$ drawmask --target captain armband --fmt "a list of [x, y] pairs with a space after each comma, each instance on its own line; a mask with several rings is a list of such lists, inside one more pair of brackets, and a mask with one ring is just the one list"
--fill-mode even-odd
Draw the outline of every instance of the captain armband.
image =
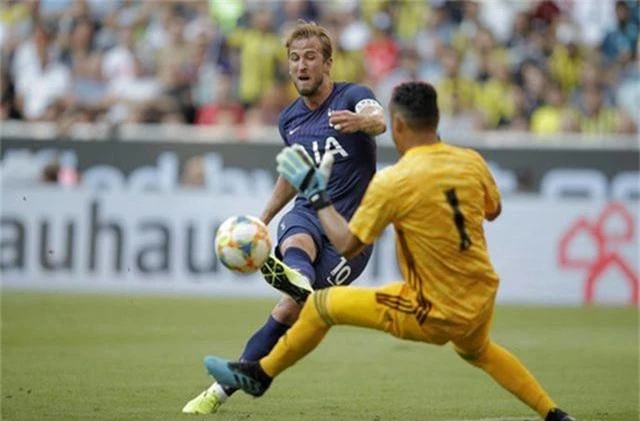
[[356, 113], [360, 113], [364, 108], [371, 107], [375, 107], [381, 109], [379, 110], [383, 110], [383, 108], [379, 102], [374, 99], [368, 98], [367, 99], [363, 99], [358, 102], [355, 106], [355, 111]]

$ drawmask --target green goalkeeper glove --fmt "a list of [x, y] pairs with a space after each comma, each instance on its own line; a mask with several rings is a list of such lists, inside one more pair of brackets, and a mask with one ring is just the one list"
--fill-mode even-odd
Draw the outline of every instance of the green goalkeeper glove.
[[330, 205], [331, 201], [326, 189], [334, 160], [333, 154], [325, 152], [319, 168], [316, 168], [311, 158], [304, 148], [297, 144], [289, 147], [285, 147], [276, 157], [277, 165], [277, 170], [286, 180], [306, 197], [315, 210], [319, 210]]

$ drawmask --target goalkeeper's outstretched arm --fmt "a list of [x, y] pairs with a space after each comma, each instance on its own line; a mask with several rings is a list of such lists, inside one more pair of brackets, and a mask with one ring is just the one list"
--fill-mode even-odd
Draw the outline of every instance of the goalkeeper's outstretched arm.
[[332, 204], [317, 211], [320, 220], [326, 235], [339, 253], [344, 257], [349, 259], [359, 254], [366, 246], [363, 242], [350, 231], [347, 220], [337, 211]]
[[261, 216], [261, 219], [267, 226], [275, 215], [288, 203], [297, 195], [297, 191], [283, 176], [279, 176], [271, 196]]

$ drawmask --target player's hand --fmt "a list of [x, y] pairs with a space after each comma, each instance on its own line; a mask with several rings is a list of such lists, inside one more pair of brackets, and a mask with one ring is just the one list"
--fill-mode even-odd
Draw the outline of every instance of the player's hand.
[[330, 204], [330, 199], [326, 190], [334, 159], [332, 153], [326, 153], [323, 158], [321, 163], [320, 168], [316, 168], [311, 158], [301, 145], [295, 145], [283, 149], [276, 158], [277, 164], [277, 170], [291, 185], [304, 194], [316, 210], [322, 209]]
[[363, 115], [347, 110], [340, 110], [336, 111], [331, 111], [329, 115], [329, 123], [331, 127], [338, 131], [342, 133], [354, 133], [361, 130], [362, 120]]

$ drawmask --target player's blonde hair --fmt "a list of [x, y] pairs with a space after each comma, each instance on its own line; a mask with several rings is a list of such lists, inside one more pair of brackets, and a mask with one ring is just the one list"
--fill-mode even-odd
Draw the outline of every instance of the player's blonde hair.
[[285, 40], [285, 45], [287, 49], [287, 53], [288, 55], [292, 43], [296, 40], [317, 37], [321, 44], [323, 59], [325, 61], [332, 57], [333, 49], [333, 45], [331, 37], [327, 29], [320, 25], [300, 19], [297, 24], [288, 34]]

